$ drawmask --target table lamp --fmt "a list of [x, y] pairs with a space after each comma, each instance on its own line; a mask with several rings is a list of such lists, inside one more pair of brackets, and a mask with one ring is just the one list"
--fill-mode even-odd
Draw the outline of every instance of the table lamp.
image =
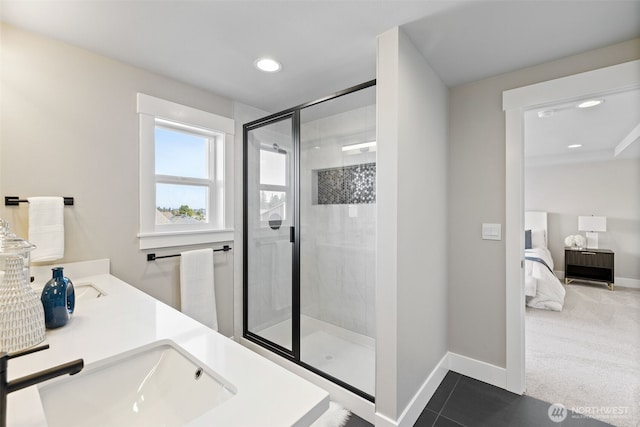
[[578, 229], [581, 231], [585, 231], [587, 242], [586, 248], [590, 249], [598, 249], [598, 232], [606, 232], [606, 217], [602, 216], [578, 216]]

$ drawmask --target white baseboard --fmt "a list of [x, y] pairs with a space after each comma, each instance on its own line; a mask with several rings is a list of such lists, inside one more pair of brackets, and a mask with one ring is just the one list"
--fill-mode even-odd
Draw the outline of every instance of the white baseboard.
[[386, 416], [376, 412], [375, 415], [375, 419], [374, 426], [377, 427], [398, 427], [398, 423], [395, 421], [387, 417]]
[[619, 277], [615, 277], [615, 287], [624, 287], [631, 288], [640, 289], [640, 280], [636, 279], [627, 278]]
[[506, 389], [506, 368], [503, 368], [484, 362], [454, 353], [448, 352], [449, 367], [450, 370], [501, 388]]
[[449, 370], [448, 365], [448, 353], [446, 353], [425, 381], [401, 415], [398, 421], [398, 426], [403, 427], [405, 426], [410, 427], [414, 425], [425, 407], [437, 389]]
[[448, 354], [445, 354], [436, 367], [432, 371], [405, 409], [397, 421], [392, 420], [386, 416], [377, 412], [376, 411], [375, 418], [375, 427], [410, 427], [414, 425], [427, 404], [448, 372]]
[[384, 415], [376, 412], [375, 427], [409, 427], [414, 425], [423, 410], [437, 389], [449, 370], [462, 374], [501, 388], [506, 389], [506, 369], [451, 352], [447, 352], [425, 381], [401, 415], [397, 421], [392, 420]]

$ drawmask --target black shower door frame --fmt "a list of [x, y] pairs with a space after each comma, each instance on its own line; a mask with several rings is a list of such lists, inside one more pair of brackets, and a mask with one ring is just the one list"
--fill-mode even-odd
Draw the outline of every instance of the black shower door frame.
[[[377, 85], [374, 79], [319, 99], [262, 118], [243, 125], [243, 318], [243, 337], [248, 340], [279, 355], [292, 362], [374, 403], [375, 397], [349, 384], [306, 363], [301, 360], [300, 313], [301, 304], [300, 299], [300, 175], [300, 113], [303, 109]], [[292, 258], [292, 350], [286, 348], [249, 330], [248, 323], [248, 312], [249, 304], [248, 289], [249, 285], [248, 258], [248, 243], [249, 235], [248, 212], [249, 208], [248, 197], [249, 186], [248, 179], [248, 132], [288, 119], [292, 119], [293, 158], [294, 164], [292, 190], [294, 194], [293, 213], [293, 224], [291, 228]]]

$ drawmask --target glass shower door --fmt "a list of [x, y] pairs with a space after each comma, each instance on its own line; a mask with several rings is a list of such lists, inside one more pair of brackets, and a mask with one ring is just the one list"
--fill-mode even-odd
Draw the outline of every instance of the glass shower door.
[[323, 99], [287, 110], [244, 125], [243, 275], [243, 337], [369, 400], [374, 401], [375, 383], [376, 187], [376, 100], [375, 82], [371, 81]]
[[286, 354], [294, 355], [294, 327], [298, 324], [294, 317], [294, 214], [295, 193], [294, 188], [294, 116], [290, 114], [245, 129], [245, 219], [245, 302], [244, 321], [245, 333]]
[[342, 382], [344, 386], [372, 397], [375, 393], [375, 330], [376, 212], [376, 108], [375, 87], [370, 87], [301, 110], [300, 115], [300, 319], [300, 361]]

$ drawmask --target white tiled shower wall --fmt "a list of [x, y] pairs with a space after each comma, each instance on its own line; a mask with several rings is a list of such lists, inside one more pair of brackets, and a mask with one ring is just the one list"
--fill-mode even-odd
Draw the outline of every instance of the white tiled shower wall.
[[375, 277], [376, 203], [350, 205], [345, 204], [325, 205], [313, 204], [313, 171], [376, 162], [376, 153], [372, 148], [368, 151], [342, 151], [342, 146], [375, 140], [375, 105], [370, 105], [305, 123], [305, 113], [303, 109], [301, 132], [301, 276], [301, 313], [306, 315], [367, 336], [375, 337]]

